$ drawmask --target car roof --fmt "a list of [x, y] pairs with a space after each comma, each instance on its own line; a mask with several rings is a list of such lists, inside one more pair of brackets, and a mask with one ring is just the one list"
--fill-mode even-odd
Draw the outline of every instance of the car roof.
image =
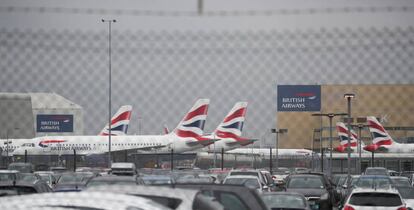
[[353, 194], [356, 193], [363, 193], [367, 192], [378, 193], [386, 193], [399, 194], [398, 190], [392, 187], [388, 188], [357, 188], [353, 189], [351, 193]]
[[136, 177], [134, 176], [97, 176], [99, 177], [95, 177], [90, 180], [92, 181], [96, 180], [98, 181], [102, 180], [102, 181], [106, 180], [111, 181], [135, 181], [136, 179]]
[[180, 199], [182, 202], [177, 209], [192, 209], [194, 199], [199, 192], [199, 190], [191, 189], [172, 188], [167, 186], [144, 186], [140, 185], [139, 187], [135, 186], [115, 185], [109, 186], [92, 186], [86, 189], [86, 192], [110, 192], [119, 194], [119, 193], [131, 195], [145, 196], [152, 197], [150, 196], [157, 197], [164, 197], [176, 199]]
[[0, 170], [0, 173], [21, 173], [17, 170]]
[[227, 176], [226, 179], [235, 178], [240, 178], [238, 179], [242, 178], [258, 179], [260, 179], [256, 176], [252, 175], [233, 175], [231, 176]]
[[32, 209], [31, 207], [41, 206], [42, 207], [55, 206], [59, 207], [80, 206], [93, 209], [103, 208], [108, 209], [119, 209], [121, 208], [126, 209], [127, 206], [131, 206], [140, 207], [144, 209], [168, 209], [148, 199], [125, 195], [105, 192], [62, 192], [60, 193], [48, 193], [6, 197], [0, 199], [2, 206], [6, 209]]

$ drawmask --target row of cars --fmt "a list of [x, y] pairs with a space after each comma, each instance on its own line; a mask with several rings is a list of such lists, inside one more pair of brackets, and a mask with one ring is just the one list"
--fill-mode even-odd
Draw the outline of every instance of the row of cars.
[[403, 176], [399, 176], [394, 173], [390, 173], [387, 169], [379, 167], [370, 167], [361, 175], [352, 175], [348, 181], [348, 175], [335, 175], [334, 180], [337, 185], [337, 192], [339, 192], [341, 200], [340, 205], [343, 209], [349, 210], [356, 209], [397, 209], [401, 210], [414, 208], [414, 189], [409, 180], [409, 178]]

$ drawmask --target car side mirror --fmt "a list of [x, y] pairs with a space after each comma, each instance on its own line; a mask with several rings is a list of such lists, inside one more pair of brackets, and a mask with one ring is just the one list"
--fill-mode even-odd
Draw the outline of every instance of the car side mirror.
[[342, 188], [346, 189], [347, 187], [347, 185], [345, 183], [343, 186], [342, 184]]

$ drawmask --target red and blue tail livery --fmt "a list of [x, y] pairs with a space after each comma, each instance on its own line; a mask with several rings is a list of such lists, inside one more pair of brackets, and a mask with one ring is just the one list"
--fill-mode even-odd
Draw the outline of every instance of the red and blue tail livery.
[[373, 141], [372, 139], [373, 144], [378, 145], [376, 146], [387, 145], [392, 145], [394, 142], [390, 135], [388, 133], [384, 128], [379, 122], [376, 117], [370, 116], [368, 118], [367, 116], [367, 121], [369, 128], [370, 131], [373, 137]]
[[[132, 112], [132, 106], [130, 105], [125, 105], [120, 107], [120, 108], [111, 119], [111, 135], [116, 136], [126, 135], [130, 121], [131, 116]], [[107, 124], [103, 129], [98, 135], [105, 136], [109, 135], [109, 127]]]
[[196, 139], [200, 137], [203, 133], [203, 131], [205, 123], [207, 116], [210, 99], [200, 99], [196, 101], [196, 102], [193, 106], [180, 122], [176, 128], [174, 129], [173, 133], [179, 137], [184, 138], [194, 138]]

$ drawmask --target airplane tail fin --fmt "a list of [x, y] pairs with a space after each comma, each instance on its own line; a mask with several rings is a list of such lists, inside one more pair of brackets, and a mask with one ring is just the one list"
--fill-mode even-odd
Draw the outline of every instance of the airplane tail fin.
[[[126, 135], [130, 121], [132, 110], [132, 106], [130, 105], [124, 105], [123, 107], [122, 105], [111, 119], [111, 135], [116, 135], [114, 136], [122, 135]], [[105, 136], [109, 135], [109, 127], [110, 126], [106, 125], [98, 135]]]
[[[243, 141], [247, 141], [249, 139], [241, 138], [241, 136], [242, 132], [248, 103], [246, 102], [237, 102], [223, 120], [214, 131], [214, 135], [222, 139], [225, 138], [230, 138], [240, 142], [241, 145]], [[246, 143], [248, 142], [243, 142]], [[254, 142], [249, 142], [252, 143]]]
[[369, 129], [373, 137], [372, 143], [378, 146], [385, 145], [390, 145], [395, 144], [395, 142], [389, 134], [384, 128], [378, 120], [373, 116], [368, 116], [367, 119]]
[[[348, 146], [348, 136], [349, 130], [347, 126], [342, 122], [337, 122], [336, 124], [336, 128], [339, 138], [340, 142], [340, 146], [335, 149], [340, 152], [344, 152]], [[351, 135], [350, 143], [351, 143], [350, 147], [353, 148], [357, 147], [358, 143], [358, 136], [354, 130], [352, 128], [350, 133]]]
[[196, 101], [196, 102], [193, 106], [179, 123], [177, 126], [171, 133], [173, 133], [179, 137], [186, 138], [196, 138], [194, 139], [200, 138], [203, 133], [204, 126], [207, 116], [210, 99], [200, 99]]
[[169, 134], [170, 132], [168, 127], [165, 123], [163, 129], [164, 134]]

